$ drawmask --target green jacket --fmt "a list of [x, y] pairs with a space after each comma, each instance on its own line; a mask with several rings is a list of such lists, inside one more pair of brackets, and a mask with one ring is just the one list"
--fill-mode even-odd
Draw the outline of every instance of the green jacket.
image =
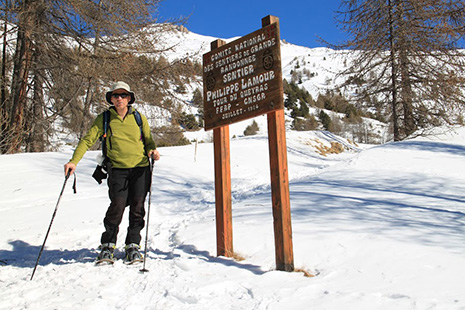
[[[141, 114], [142, 122], [142, 130], [144, 137], [145, 145], [141, 138], [140, 129], [136, 121], [133, 108], [129, 105], [129, 112], [123, 120], [112, 106], [110, 109], [110, 119], [108, 125], [106, 142], [107, 148], [107, 157], [114, 168], [126, 168], [143, 167], [149, 165], [149, 160], [146, 154], [151, 150], [157, 149], [152, 136], [148, 122], [145, 116]], [[70, 161], [77, 165], [89, 148], [102, 136], [104, 131], [103, 118], [103, 112], [96, 117], [93, 124], [87, 133], [79, 142]]]

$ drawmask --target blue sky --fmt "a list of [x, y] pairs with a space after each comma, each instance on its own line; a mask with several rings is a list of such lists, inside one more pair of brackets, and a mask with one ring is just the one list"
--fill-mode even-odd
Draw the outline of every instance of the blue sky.
[[212, 0], [165, 0], [160, 3], [159, 11], [161, 20], [190, 16], [186, 26], [190, 31], [198, 34], [211, 36], [224, 39], [245, 35], [261, 28], [261, 19], [269, 14], [279, 17], [280, 22], [281, 38], [291, 43], [308, 47], [324, 46], [317, 40], [317, 35], [332, 43], [337, 43], [345, 39], [345, 35], [337, 27], [334, 20], [335, 12], [338, 8], [341, 1], [333, 0], [271, 0], [267, 1], [253, 0], [234, 0], [230, 1]]

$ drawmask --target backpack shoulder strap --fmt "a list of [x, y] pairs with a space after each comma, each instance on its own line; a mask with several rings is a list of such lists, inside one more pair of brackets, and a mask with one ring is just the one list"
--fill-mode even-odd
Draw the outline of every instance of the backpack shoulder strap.
[[108, 127], [108, 126], [110, 119], [110, 112], [109, 110], [105, 110], [103, 113], [103, 134], [100, 139], [102, 144], [102, 154], [105, 159], [106, 157], [107, 151], [106, 142]]
[[137, 124], [138, 124], [140, 131], [140, 137], [141, 139], [144, 143], [145, 145], [145, 138], [143, 134], [143, 130], [142, 128], [143, 124], [142, 122], [142, 118], [139, 112], [135, 109], [134, 110], [134, 116]]
[[105, 110], [103, 114], [103, 131], [104, 129], [103, 137], [106, 138], [108, 129], [108, 125], [110, 117], [110, 112], [109, 110]]
[[139, 127], [142, 127], [142, 119], [140, 113], [136, 110], [134, 108], [134, 115], [137, 123]]
[[[140, 139], [143, 143], [145, 147], [145, 137], [143, 133], [143, 123], [141, 115], [135, 108], [134, 110], [134, 116], [137, 124], [138, 124], [140, 131]], [[148, 158], [148, 156], [147, 151], [145, 149], [145, 153]]]

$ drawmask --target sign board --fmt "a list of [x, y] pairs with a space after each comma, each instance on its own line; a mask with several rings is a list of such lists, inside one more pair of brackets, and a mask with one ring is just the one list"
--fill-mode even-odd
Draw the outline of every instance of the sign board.
[[277, 270], [294, 271], [291, 219], [285, 128], [279, 30], [279, 18], [269, 15], [262, 19], [262, 28], [248, 35], [228, 44], [222, 40], [217, 40], [211, 43], [211, 51], [203, 55], [204, 67], [203, 66], [205, 130], [213, 129], [215, 176], [215, 195], [217, 242], [217, 250], [218, 256], [232, 257], [234, 253], [232, 238], [232, 211], [229, 133], [229, 124], [266, 113], [268, 129], [273, 222], [275, 237], [276, 266]]
[[203, 55], [204, 114], [205, 122], [205, 131], [268, 113], [283, 108], [283, 93], [280, 44], [279, 23], [274, 23], [211, 51]]

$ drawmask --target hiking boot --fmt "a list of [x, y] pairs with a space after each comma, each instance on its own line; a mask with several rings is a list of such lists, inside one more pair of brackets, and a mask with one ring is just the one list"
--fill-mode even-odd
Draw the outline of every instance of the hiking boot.
[[103, 260], [113, 260], [114, 258], [114, 250], [116, 246], [114, 243], [104, 243], [100, 245], [99, 248], [101, 251], [97, 258], [98, 261]]
[[126, 253], [126, 261], [129, 263], [140, 261], [142, 261], [142, 255], [139, 251], [140, 247], [139, 245], [135, 243], [131, 243], [131, 244], [126, 245], [125, 249]]

